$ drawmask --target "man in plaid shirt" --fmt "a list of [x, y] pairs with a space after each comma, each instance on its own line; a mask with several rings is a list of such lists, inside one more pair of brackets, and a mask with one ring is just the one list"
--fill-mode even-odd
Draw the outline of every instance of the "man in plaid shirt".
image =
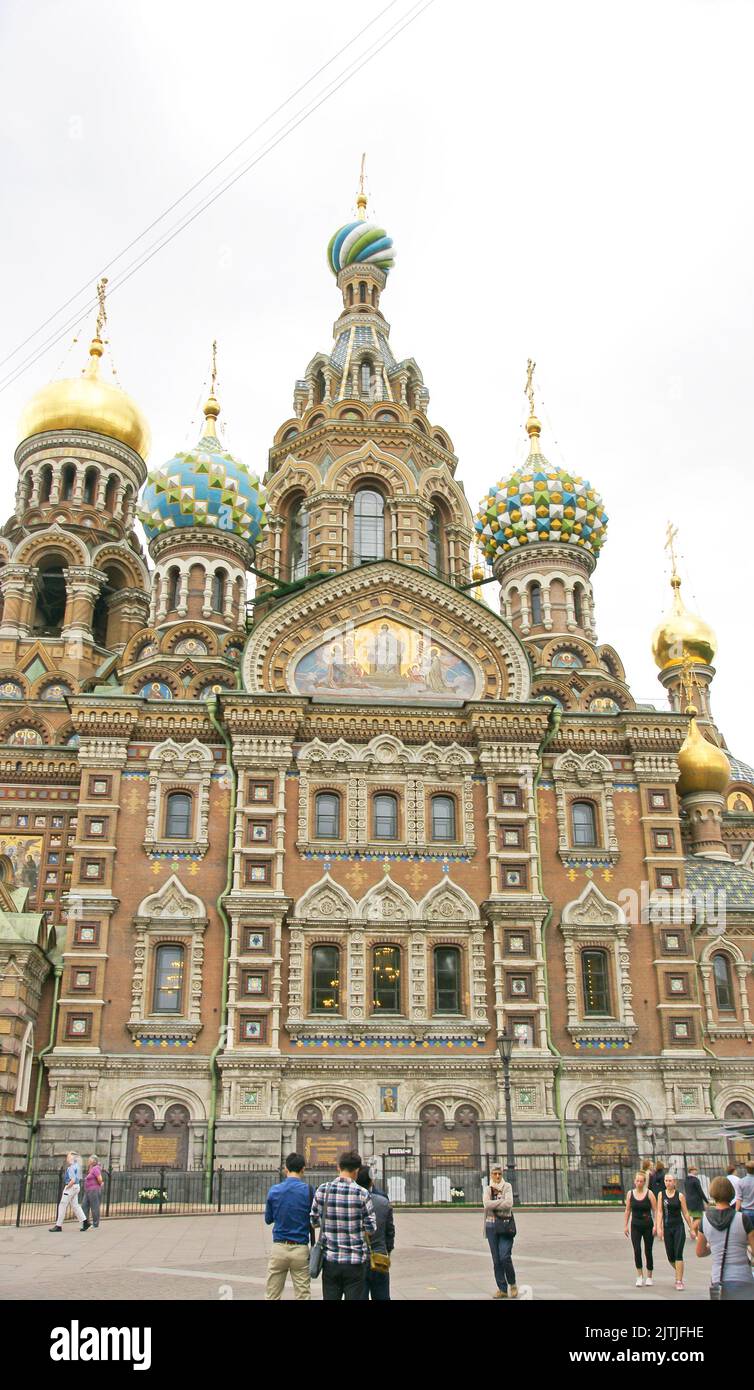
[[369, 1193], [354, 1181], [362, 1162], [358, 1152], [348, 1151], [339, 1157], [339, 1176], [335, 1181], [321, 1184], [316, 1192], [311, 1211], [311, 1222], [316, 1227], [320, 1225], [326, 1199], [327, 1207], [323, 1231], [325, 1250], [323, 1269], [323, 1300], [328, 1301], [358, 1301], [362, 1300], [369, 1250], [365, 1236], [373, 1234], [377, 1228], [376, 1214]]

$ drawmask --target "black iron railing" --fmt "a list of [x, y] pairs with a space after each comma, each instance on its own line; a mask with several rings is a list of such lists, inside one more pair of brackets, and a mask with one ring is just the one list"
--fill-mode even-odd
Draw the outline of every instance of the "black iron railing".
[[[213, 1171], [209, 1185], [205, 1169], [178, 1169], [158, 1166], [133, 1170], [103, 1169], [104, 1185], [101, 1194], [101, 1212], [104, 1217], [121, 1217], [226, 1213], [262, 1213], [269, 1188], [282, 1178], [281, 1168], [262, 1159], [238, 1165], [221, 1165]], [[595, 1162], [578, 1155], [544, 1154], [515, 1154], [518, 1206], [572, 1207], [621, 1205], [632, 1185], [639, 1158], [628, 1154]], [[384, 1155], [371, 1161], [375, 1185], [389, 1196], [395, 1206], [479, 1208], [493, 1159], [506, 1163], [505, 1155], [415, 1155]], [[36, 1169], [32, 1172], [0, 1172], [0, 1225], [53, 1224], [64, 1182], [64, 1170]], [[706, 1188], [713, 1177], [724, 1173], [730, 1161], [727, 1149], [675, 1153], [667, 1167], [682, 1180], [693, 1165], [698, 1169]], [[334, 1166], [319, 1166], [305, 1172], [313, 1188], [337, 1175]]]

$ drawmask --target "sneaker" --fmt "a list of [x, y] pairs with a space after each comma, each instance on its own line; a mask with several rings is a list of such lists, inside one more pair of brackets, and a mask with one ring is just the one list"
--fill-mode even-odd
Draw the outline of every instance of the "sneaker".
[[504, 1290], [497, 1290], [493, 1296], [494, 1299], [506, 1299], [508, 1296], [508, 1290], [506, 1289]]
[[682, 1290], [686, 1287], [682, 1280], [678, 1280], [675, 1284], [675, 1290]]
[[48, 1228], [50, 1232], [60, 1232], [62, 1231], [62, 1227], [58, 1225], [54, 1225], [53, 1227], [49, 1228]]
[[516, 1298], [518, 1295], [518, 1290], [517, 1285], [511, 1284], [509, 1287], [509, 1296], [512, 1298]]
[[635, 1285], [637, 1287], [643, 1287], [643, 1279], [641, 1275], [636, 1278]]
[[83, 1224], [81, 1225], [80, 1230], [82, 1232], [86, 1231], [90, 1228], [90, 1224], [88, 1220], [84, 1220]]
[[650, 1272], [645, 1279], [645, 1286], [653, 1286], [653, 1277]]

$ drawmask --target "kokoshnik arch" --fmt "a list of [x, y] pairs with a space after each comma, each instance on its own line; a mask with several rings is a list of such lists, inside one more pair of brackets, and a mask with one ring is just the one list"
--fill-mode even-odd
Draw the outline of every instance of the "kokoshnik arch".
[[[753, 1120], [754, 773], [726, 749], [710, 705], [715, 635], [684, 606], [674, 564], [672, 608], [653, 643], [670, 710], [635, 704], [616, 648], [598, 639], [592, 581], [608, 526], [603, 501], [590, 481], [547, 462], [530, 377], [526, 457], [499, 461], [500, 474], [474, 513], [464, 493], [449, 432], [431, 421], [428, 390], [415, 358], [396, 356], [381, 301], [395, 262], [392, 238], [368, 222], [363, 194], [354, 217], [333, 235], [326, 255], [342, 301], [330, 351], [316, 352], [294, 387], [293, 413], [275, 432], [263, 484], [222, 442], [214, 374], [198, 443], [147, 474], [149, 429], [136, 403], [102, 376], [104, 299], [83, 375], [42, 387], [21, 418], [16, 506], [0, 537], [0, 1165], [16, 1168], [27, 1156], [33, 1123], [38, 1159], [77, 1143], [125, 1165], [277, 1159], [295, 1140], [321, 1162], [345, 1142], [377, 1156], [393, 1144], [447, 1155], [501, 1151], [504, 1129], [496, 1035], [514, 1033], [513, 1119], [521, 1148], [591, 1153], [611, 1134], [636, 1153], [667, 1131], [698, 1148], [728, 1119]], [[683, 891], [726, 893], [724, 926], [680, 912]], [[649, 888], [648, 921], [629, 920], [620, 894]], [[499, 616], [474, 587], [491, 574], [500, 582]], [[253, 610], [247, 606], [248, 572], [257, 575]]]

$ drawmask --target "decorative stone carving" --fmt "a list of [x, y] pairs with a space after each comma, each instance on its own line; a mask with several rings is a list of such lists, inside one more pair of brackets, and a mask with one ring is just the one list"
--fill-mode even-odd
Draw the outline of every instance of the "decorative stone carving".
[[[132, 1036], [164, 1036], [194, 1038], [201, 1029], [201, 1006], [204, 953], [204, 934], [207, 924], [206, 910], [201, 900], [189, 892], [174, 873], [159, 890], [143, 899], [133, 920], [135, 933], [131, 1013], [128, 1028]], [[167, 1018], [163, 1015], [153, 1015], [148, 995], [153, 957], [158, 946], [172, 942], [181, 944], [185, 949], [186, 973], [184, 984], [184, 1007], [181, 1016]]]
[[[552, 770], [556, 793], [558, 832], [558, 850], [561, 860], [569, 862], [583, 860], [613, 863], [620, 857], [615, 825], [614, 795], [614, 770], [609, 759], [595, 750], [584, 754], [569, 750], [555, 759]], [[569, 809], [569, 800], [584, 796], [594, 801], [597, 813], [598, 843], [595, 847], [580, 847], [572, 845]]]
[[[587, 1038], [593, 1036], [628, 1040], [637, 1030], [632, 1009], [632, 986], [630, 976], [630, 956], [628, 946], [629, 924], [621, 907], [604, 896], [594, 883], [589, 883], [580, 896], [563, 909], [560, 927], [565, 941], [567, 1027], [571, 1036]], [[579, 952], [589, 946], [605, 949], [613, 963], [615, 1006], [612, 1018], [595, 1020], [583, 1017], [579, 1000]]]

